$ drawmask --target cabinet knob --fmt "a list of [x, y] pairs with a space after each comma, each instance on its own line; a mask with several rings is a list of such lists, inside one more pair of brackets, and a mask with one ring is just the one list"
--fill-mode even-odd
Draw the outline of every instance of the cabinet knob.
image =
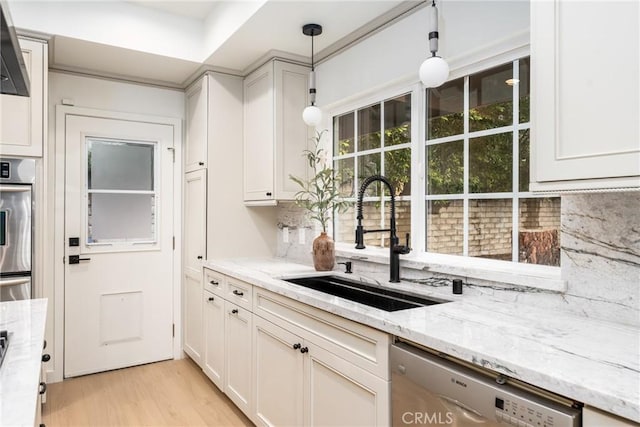
[[297, 343], [293, 345], [293, 349], [296, 350], [301, 348], [301, 344], [299, 343]]
[[203, 256], [197, 256], [198, 261], [199, 260], [202, 260], [203, 258]]
[[238, 309], [233, 309], [231, 312], [231, 314], [238, 314]]
[[217, 286], [219, 285], [219, 282], [215, 281], [216, 280], [212, 280], [211, 279], [210, 284]]
[[205, 163], [203, 162], [198, 162], [199, 167], [200, 166], [204, 166]]
[[214, 297], [208, 297], [208, 301], [214, 301]]
[[47, 387], [46, 383], [42, 382], [40, 382], [40, 387], [39, 394], [42, 395], [46, 392], [47, 388]]
[[308, 352], [309, 351], [307, 347], [302, 347], [301, 349], [300, 347], [300, 352], [303, 353], [303, 354]]
[[43, 354], [42, 357], [42, 362], [49, 362], [51, 358], [50, 354]]
[[234, 290], [233, 293], [234, 295], [239, 296], [243, 296], [243, 292], [236, 290]]
[[272, 196], [272, 192], [266, 192], [266, 196], [271, 197]]

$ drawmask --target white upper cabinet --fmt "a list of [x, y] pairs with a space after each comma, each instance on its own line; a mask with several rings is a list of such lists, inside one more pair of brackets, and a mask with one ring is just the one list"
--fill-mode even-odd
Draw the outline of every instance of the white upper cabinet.
[[308, 78], [309, 68], [277, 60], [272, 60], [244, 78], [244, 199], [247, 204], [264, 205], [275, 205], [278, 200], [292, 200], [298, 188], [289, 178], [290, 174], [303, 178], [307, 176], [307, 164], [302, 152], [308, 147], [311, 130], [302, 120], [302, 112], [307, 105], [308, 95]]
[[578, 2], [567, 0], [542, 1], [534, 0], [531, 4], [531, 33], [532, 99], [531, 191], [579, 191], [633, 188], [640, 188], [640, 3], [636, 1], [590, 2]]
[[208, 115], [209, 77], [205, 75], [190, 86], [186, 92], [186, 143], [184, 152], [185, 160], [185, 172], [207, 168], [208, 121]]
[[19, 40], [30, 81], [30, 97], [25, 97], [10, 95], [0, 95], [0, 156], [22, 156], [41, 157], [43, 148], [45, 108], [46, 104], [47, 72], [48, 65], [47, 52], [47, 43], [23, 38]]

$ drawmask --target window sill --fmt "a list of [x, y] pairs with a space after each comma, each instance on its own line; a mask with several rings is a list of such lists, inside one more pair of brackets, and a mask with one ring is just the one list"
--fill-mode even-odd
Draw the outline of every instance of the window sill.
[[[515, 286], [562, 293], [566, 291], [566, 282], [562, 280], [560, 267], [556, 267], [528, 264], [523, 264], [486, 259], [427, 253], [410, 253], [412, 254], [399, 256], [401, 268], [407, 268], [442, 274], [448, 274], [473, 279], [497, 282]], [[385, 248], [368, 248], [361, 250], [355, 249], [352, 244], [342, 243], [336, 243], [336, 256], [380, 264], [389, 264], [389, 250]]]

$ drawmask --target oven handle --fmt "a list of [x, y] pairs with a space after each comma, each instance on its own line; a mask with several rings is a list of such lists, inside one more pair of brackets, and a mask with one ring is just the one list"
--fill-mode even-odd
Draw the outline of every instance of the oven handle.
[[31, 186], [29, 185], [0, 185], [0, 192], [31, 192]]
[[4, 279], [0, 279], [0, 287], [7, 286], [21, 285], [22, 284], [29, 283], [31, 279], [32, 278], [28, 277], [26, 278], [18, 278]]

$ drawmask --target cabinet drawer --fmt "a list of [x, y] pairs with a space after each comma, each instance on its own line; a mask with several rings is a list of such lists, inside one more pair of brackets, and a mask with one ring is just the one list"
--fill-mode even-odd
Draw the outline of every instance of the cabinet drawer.
[[254, 290], [254, 313], [284, 328], [309, 340], [340, 357], [385, 380], [389, 380], [388, 353], [388, 347], [390, 343], [390, 336], [383, 332], [282, 296], [257, 287]]
[[244, 308], [250, 312], [252, 309], [252, 290], [253, 286], [247, 283], [227, 277], [226, 280], [226, 284], [225, 299]]
[[205, 280], [204, 285], [204, 289], [217, 295], [221, 297], [225, 297], [225, 285], [226, 281], [225, 276], [221, 274], [205, 268], [204, 271], [204, 276]]

